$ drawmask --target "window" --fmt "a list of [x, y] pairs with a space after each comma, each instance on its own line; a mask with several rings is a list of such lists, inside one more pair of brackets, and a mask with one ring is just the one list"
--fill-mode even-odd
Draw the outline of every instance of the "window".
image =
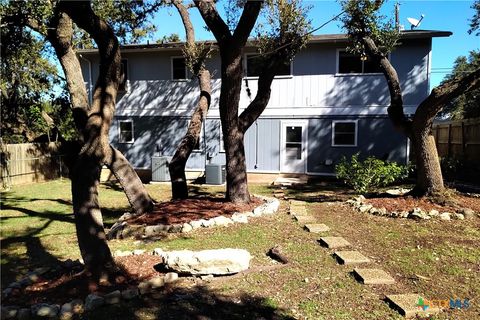
[[133, 143], [134, 141], [134, 134], [133, 121], [131, 120], [120, 120], [119, 123], [119, 142], [122, 143]]
[[355, 74], [378, 73], [382, 73], [379, 65], [374, 63], [370, 59], [362, 60], [361, 55], [353, 54], [339, 49], [338, 54], [338, 73], [343, 74], [351, 74], [351, 73]]
[[286, 158], [290, 160], [302, 160], [302, 141], [303, 143], [302, 134], [302, 126], [287, 126], [285, 134], [286, 134], [286, 144], [285, 148], [286, 152]]
[[[204, 123], [202, 123], [202, 125], [200, 135], [196, 142], [194, 146], [193, 151], [201, 151], [203, 150], [204, 142]], [[187, 131], [190, 125], [191, 121], [191, 120], [188, 120], [187, 123]]]
[[122, 59], [121, 62], [121, 74], [122, 80], [120, 84], [119, 85], [119, 91], [126, 91], [127, 87], [128, 75], [128, 63], [127, 59]]
[[184, 57], [172, 57], [171, 59], [172, 79], [173, 80], [183, 80], [187, 79], [187, 70], [186, 66], [185, 59]]
[[332, 146], [357, 146], [357, 121], [332, 121]]
[[[245, 56], [246, 62], [246, 72], [245, 72], [247, 77], [257, 77], [260, 75], [261, 69], [264, 63], [262, 57], [257, 54], [248, 54]], [[282, 66], [277, 74], [277, 76], [290, 76], [291, 74], [291, 63]]]

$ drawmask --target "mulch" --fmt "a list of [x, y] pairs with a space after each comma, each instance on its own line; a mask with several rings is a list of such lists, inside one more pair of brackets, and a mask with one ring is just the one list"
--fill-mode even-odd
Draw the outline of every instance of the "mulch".
[[79, 298], [84, 299], [89, 293], [95, 293], [99, 295], [103, 295], [116, 290], [123, 290], [130, 287], [136, 287], [141, 281], [164, 274], [155, 270], [153, 266], [160, 262], [160, 257], [146, 254], [114, 258], [120, 270], [113, 283], [101, 285], [93, 283], [86, 273], [81, 268], [70, 269], [66, 268], [52, 272], [42, 277], [35, 283], [22, 289], [18, 289], [11, 297], [2, 300], [2, 305], [7, 305], [28, 306], [39, 303], [62, 304]]
[[187, 223], [191, 221], [203, 219], [209, 219], [221, 216], [230, 217], [236, 212], [252, 211], [256, 207], [262, 204], [263, 200], [252, 196], [249, 204], [235, 204], [227, 201], [223, 198], [205, 197], [192, 198], [183, 200], [173, 200], [156, 204], [153, 212], [141, 215], [127, 220], [129, 224], [138, 224], [155, 225], [162, 224], [166, 225]]

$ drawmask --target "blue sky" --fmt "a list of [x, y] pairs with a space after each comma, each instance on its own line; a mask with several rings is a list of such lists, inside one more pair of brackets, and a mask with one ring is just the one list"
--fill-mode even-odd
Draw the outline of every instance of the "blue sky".
[[[419, 19], [421, 14], [426, 15], [418, 29], [452, 31], [453, 35], [448, 38], [434, 38], [432, 52], [432, 70], [431, 87], [436, 86], [450, 69], [456, 57], [463, 55], [468, 55], [468, 51], [480, 49], [480, 36], [467, 35], [469, 20], [474, 14], [474, 10], [470, 8], [474, 1], [439, 1], [427, 0], [421, 1], [405, 0], [400, 2], [400, 23], [409, 28], [407, 17]], [[177, 12], [173, 9], [162, 9], [157, 15], [155, 20], [158, 30], [153, 38], [157, 39], [172, 33], [177, 33], [184, 39], [184, 30]], [[323, 0], [305, 1], [305, 3], [312, 6], [309, 15], [314, 28], [319, 26], [341, 12], [340, 5], [335, 1]], [[197, 40], [213, 39], [213, 35], [204, 29], [204, 24], [196, 9], [190, 10], [195, 28]], [[343, 32], [338, 22], [333, 21], [314, 34], [339, 33]], [[393, 17], [393, 8], [395, 1], [389, 0], [382, 9], [383, 14]], [[222, 6], [222, 0], [218, 5], [219, 10], [223, 13]]]

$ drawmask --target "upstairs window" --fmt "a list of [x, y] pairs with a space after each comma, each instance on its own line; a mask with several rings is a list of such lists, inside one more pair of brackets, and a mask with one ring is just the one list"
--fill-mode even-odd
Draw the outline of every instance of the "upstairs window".
[[185, 59], [184, 57], [172, 57], [171, 60], [172, 80], [186, 80], [187, 78], [187, 69]]
[[373, 63], [370, 59], [362, 60], [361, 55], [353, 54], [342, 50], [338, 52], [338, 73], [343, 74], [360, 74], [377, 73], [381, 73], [380, 65]]
[[126, 91], [128, 76], [128, 60], [126, 59], [122, 59], [121, 62], [121, 74], [122, 80], [120, 84], [119, 85], [119, 91]]
[[[263, 57], [256, 54], [247, 54], [245, 60], [246, 58], [246, 71], [245, 73], [247, 77], [256, 77], [260, 76], [262, 66], [263, 66], [264, 62], [262, 58]], [[290, 76], [291, 74], [291, 63], [287, 64], [280, 67], [279, 72], [275, 75], [278, 76]]]
[[357, 121], [332, 121], [332, 146], [337, 146], [352, 147], [357, 146]]
[[120, 120], [119, 123], [119, 142], [122, 143], [133, 143], [134, 141], [134, 135], [133, 120]]

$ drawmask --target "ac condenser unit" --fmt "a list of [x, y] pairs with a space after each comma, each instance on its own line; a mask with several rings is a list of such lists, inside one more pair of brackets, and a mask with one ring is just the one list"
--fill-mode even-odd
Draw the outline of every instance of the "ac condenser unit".
[[170, 177], [168, 165], [169, 161], [168, 157], [161, 156], [159, 157], [152, 157], [151, 160], [152, 177], [152, 181], [157, 182], [165, 182], [170, 181]]
[[207, 164], [205, 167], [205, 179], [206, 184], [219, 185], [224, 184], [226, 180], [226, 169], [225, 165], [217, 164]]

